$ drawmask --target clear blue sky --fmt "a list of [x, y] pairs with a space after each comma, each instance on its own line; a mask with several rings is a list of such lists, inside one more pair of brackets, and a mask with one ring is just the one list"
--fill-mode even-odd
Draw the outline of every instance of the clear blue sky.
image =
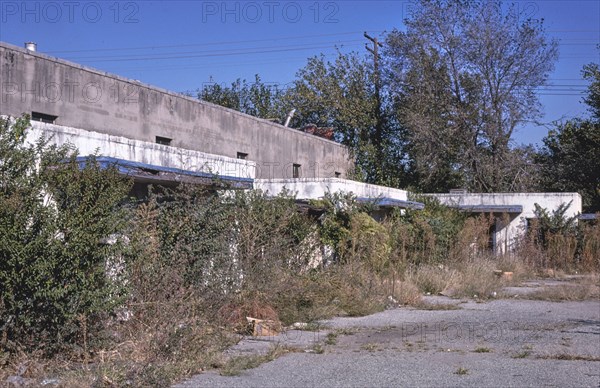
[[[128, 1], [12, 1], [0, 0], [0, 40], [20, 46], [27, 41], [35, 41], [41, 52], [178, 92], [196, 89], [211, 81], [228, 84], [238, 78], [252, 79], [259, 73], [264, 81], [283, 85], [292, 81], [297, 70], [304, 66], [308, 57], [323, 53], [333, 59], [336, 45], [345, 51], [354, 50], [365, 52], [363, 31], [375, 36], [394, 28], [403, 29], [403, 16], [412, 2], [379, 0], [365, 1]], [[580, 99], [586, 87], [579, 74], [583, 65], [592, 62], [600, 62], [600, 51], [595, 47], [600, 41], [600, 1], [594, 0], [515, 1], [528, 17], [544, 19], [549, 35], [560, 40], [560, 58], [548, 87], [538, 90], [545, 112], [544, 122], [584, 115], [586, 110]], [[515, 137], [516, 143], [539, 143], [548, 131], [547, 127], [530, 124], [518, 131]]]

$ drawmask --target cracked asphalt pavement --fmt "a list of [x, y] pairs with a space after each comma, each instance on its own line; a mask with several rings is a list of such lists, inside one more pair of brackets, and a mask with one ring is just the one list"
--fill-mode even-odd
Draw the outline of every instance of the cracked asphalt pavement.
[[388, 310], [369, 316], [353, 318], [336, 318], [322, 322], [322, 328], [316, 331], [290, 331], [274, 337], [246, 338], [229, 350], [231, 356], [266, 353], [272, 346], [285, 346], [295, 350], [253, 369], [243, 370], [238, 376], [221, 376], [218, 370], [205, 372], [180, 383], [177, 387], [424, 387], [454, 386], [493, 387], [600, 387], [600, 300], [553, 302], [517, 299], [500, 299], [480, 303], [475, 301], [444, 300], [440, 297], [431, 297], [430, 303], [457, 303], [458, 310], [421, 310], [405, 307]]

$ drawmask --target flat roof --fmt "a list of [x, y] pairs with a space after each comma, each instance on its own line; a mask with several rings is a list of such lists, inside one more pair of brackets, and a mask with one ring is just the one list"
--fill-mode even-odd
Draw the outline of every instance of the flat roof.
[[[185, 183], [205, 185], [218, 185], [219, 183], [230, 188], [241, 189], [252, 189], [254, 179], [214, 174], [204, 172], [187, 170], [148, 164], [110, 157], [100, 156], [95, 159], [101, 168], [115, 167], [122, 174], [131, 177], [137, 182], [142, 182], [163, 184], [176, 183]], [[76, 159], [82, 168], [89, 161], [90, 157], [84, 156]]]
[[17, 51], [30, 56], [36, 57], [74, 68], [101, 76], [136, 85], [158, 93], [160, 93], [183, 99], [197, 104], [210, 106], [218, 109], [223, 110], [235, 115], [240, 115], [252, 120], [272, 125], [284, 130], [296, 132], [312, 139], [318, 139], [318, 141], [330, 142], [340, 147], [346, 148], [344, 145], [336, 141], [304, 132], [297, 128], [291, 128], [275, 122], [248, 114], [213, 103], [195, 98], [184, 94], [169, 90], [133, 79], [87, 66], [61, 58], [52, 56], [47, 54], [42, 51], [32, 51], [22, 47], [0, 40], [0, 47], [9, 50]]

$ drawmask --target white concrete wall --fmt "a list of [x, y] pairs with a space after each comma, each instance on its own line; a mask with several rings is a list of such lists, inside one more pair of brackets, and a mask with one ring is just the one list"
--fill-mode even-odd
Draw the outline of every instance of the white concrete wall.
[[351, 193], [357, 197], [361, 197], [376, 198], [381, 197], [407, 201], [407, 191], [398, 189], [370, 184], [337, 178], [325, 178], [321, 179], [301, 178], [296, 179], [258, 179], [254, 181], [254, 189], [260, 189], [273, 195], [281, 193], [284, 188], [296, 195], [297, 199], [318, 199], [323, 197], [327, 193], [334, 193], [338, 192], [347, 193]]
[[18, 117], [25, 113], [37, 112], [57, 116], [55, 124], [153, 143], [157, 136], [172, 139], [172, 146], [236, 159], [238, 153], [248, 154], [246, 159], [257, 162], [256, 176], [264, 179], [283, 178], [292, 178], [292, 165], [297, 164], [302, 165], [303, 177], [336, 177], [336, 172], [345, 177], [353, 165], [347, 147], [323, 138], [190, 97], [67, 61], [0, 42], [0, 114]]
[[52, 143], [59, 145], [70, 144], [77, 148], [81, 156], [87, 156], [98, 151], [99, 155], [159, 166], [175, 168], [191, 171], [211, 173], [223, 176], [228, 176], [244, 178], [254, 178], [256, 174], [256, 163], [251, 161], [210, 154], [198, 151], [169, 146], [117, 136], [75, 128], [32, 121], [30, 130], [27, 135], [27, 139], [30, 143], [43, 136], [50, 139]]
[[580, 194], [576, 193], [476, 193], [456, 194], [426, 194], [440, 200], [441, 203], [450, 206], [476, 206], [480, 205], [495, 206], [508, 206], [521, 205], [523, 210], [520, 214], [510, 214], [508, 225], [503, 225], [500, 218], [497, 222], [497, 229], [494, 237], [496, 248], [498, 252], [506, 252], [513, 249], [519, 238], [526, 232], [527, 226], [527, 219], [535, 218], [535, 203], [551, 212], [557, 209], [561, 204], [572, 202], [565, 215], [568, 217], [573, 217], [581, 213], [582, 209], [582, 200]]

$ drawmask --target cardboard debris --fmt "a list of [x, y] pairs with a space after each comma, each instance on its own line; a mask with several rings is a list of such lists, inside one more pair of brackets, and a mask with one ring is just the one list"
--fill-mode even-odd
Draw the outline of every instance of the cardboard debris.
[[248, 323], [253, 336], [275, 336], [279, 334], [281, 330], [281, 323], [273, 320], [263, 320], [251, 317], [246, 317]]
[[499, 270], [494, 270], [494, 274], [504, 280], [511, 281], [513, 277], [513, 272], [507, 272]]

